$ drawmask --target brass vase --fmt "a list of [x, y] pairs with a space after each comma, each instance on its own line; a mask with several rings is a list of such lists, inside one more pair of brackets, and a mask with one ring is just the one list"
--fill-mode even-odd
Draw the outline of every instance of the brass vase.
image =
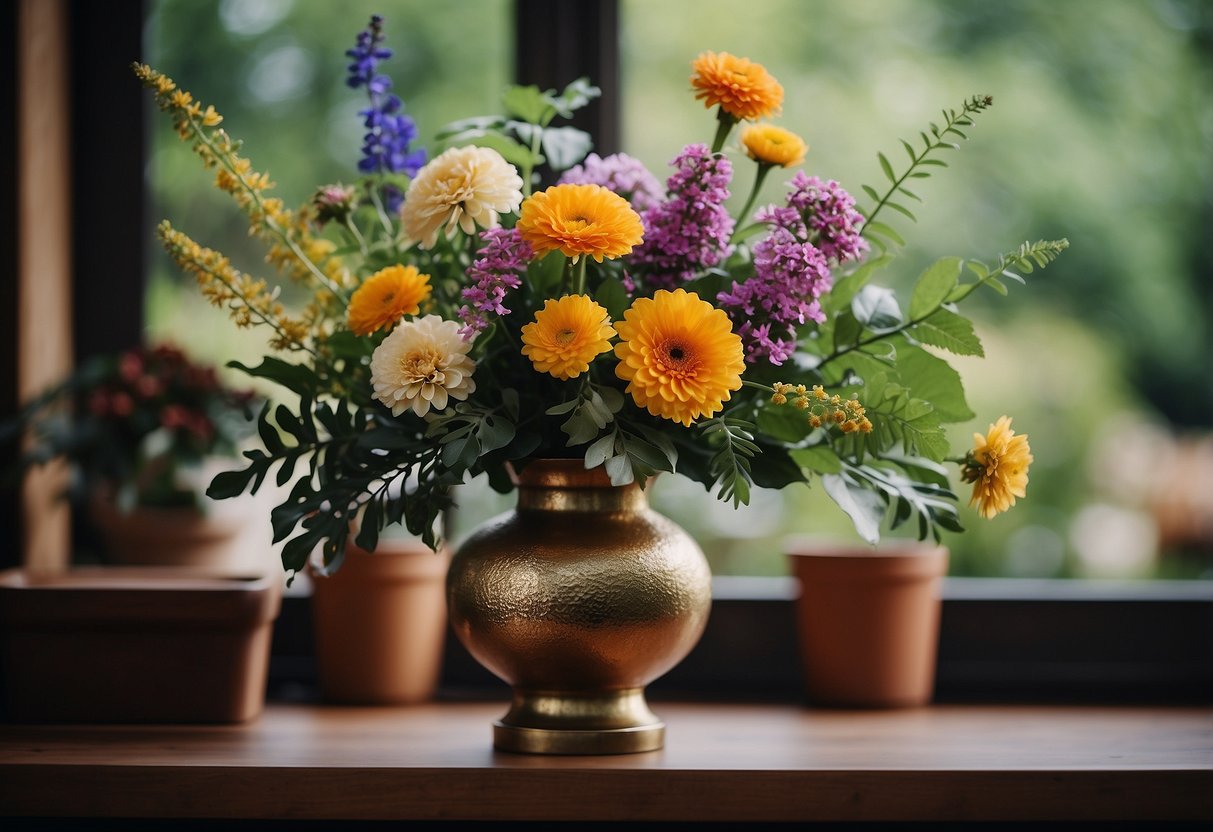
[[664, 724], [648, 709], [643, 688], [684, 659], [703, 633], [711, 603], [710, 570], [700, 548], [679, 526], [649, 508], [645, 492], [636, 484], [612, 487], [603, 469], [585, 470], [581, 460], [535, 460], [516, 473], [517, 508], [485, 523], [459, 547], [447, 575], [448, 604], [454, 632], [476, 660], [514, 688], [510, 711], [494, 724], [494, 745], [498, 750], [545, 754], [613, 754], [656, 750], [664, 744]]

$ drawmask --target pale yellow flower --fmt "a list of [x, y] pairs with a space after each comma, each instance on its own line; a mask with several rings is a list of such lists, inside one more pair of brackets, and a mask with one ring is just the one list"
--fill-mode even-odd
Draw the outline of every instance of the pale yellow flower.
[[395, 417], [411, 409], [417, 416], [424, 416], [431, 410], [444, 410], [451, 399], [466, 400], [476, 387], [472, 377], [476, 364], [466, 355], [474, 342], [462, 339], [458, 322], [445, 320], [436, 315], [428, 315], [421, 318], [402, 321], [374, 351], [371, 361], [371, 378], [375, 398], [390, 408]]
[[513, 166], [494, 150], [472, 146], [449, 148], [421, 169], [407, 190], [402, 211], [403, 224], [406, 235], [419, 242], [422, 249], [433, 248], [443, 227], [449, 239], [458, 227], [469, 235], [475, 233], [477, 227], [490, 228], [499, 225], [499, 214], [517, 211], [522, 200], [522, 180]]

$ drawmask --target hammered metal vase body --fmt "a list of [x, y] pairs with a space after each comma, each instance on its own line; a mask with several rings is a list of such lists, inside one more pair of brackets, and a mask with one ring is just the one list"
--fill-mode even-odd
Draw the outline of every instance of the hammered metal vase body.
[[536, 460], [517, 473], [518, 508], [485, 523], [458, 548], [448, 574], [448, 598], [451, 621], [458, 638], [481, 664], [514, 687], [510, 711], [494, 725], [494, 745], [501, 750], [541, 753], [589, 754], [646, 751], [662, 747], [665, 729], [644, 700], [644, 687], [683, 660], [703, 633], [711, 604], [710, 571], [701, 549], [680, 527], [649, 508], [645, 493], [636, 485], [613, 487], [601, 469], [586, 471], [581, 460]]

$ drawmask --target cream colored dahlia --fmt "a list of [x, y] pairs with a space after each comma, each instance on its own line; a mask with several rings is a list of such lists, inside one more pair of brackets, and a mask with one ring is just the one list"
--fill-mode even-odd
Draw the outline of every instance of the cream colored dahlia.
[[460, 335], [460, 324], [455, 321], [447, 321], [435, 314], [401, 322], [374, 351], [371, 361], [371, 378], [375, 398], [390, 408], [395, 417], [410, 409], [419, 416], [425, 416], [430, 409], [441, 410], [447, 406], [449, 399], [466, 400], [475, 389], [474, 375], [475, 363], [466, 355], [473, 342], [464, 340]]
[[406, 235], [419, 242], [422, 249], [433, 248], [444, 225], [448, 239], [458, 227], [468, 234], [475, 233], [476, 227], [489, 228], [498, 226], [498, 214], [517, 211], [522, 200], [522, 181], [515, 168], [496, 151], [486, 148], [468, 146], [448, 149], [421, 169], [408, 188], [402, 210], [403, 225]]

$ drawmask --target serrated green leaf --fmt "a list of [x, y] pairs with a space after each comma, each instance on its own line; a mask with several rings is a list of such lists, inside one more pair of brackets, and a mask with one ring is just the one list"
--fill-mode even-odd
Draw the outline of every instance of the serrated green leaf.
[[914, 397], [929, 401], [942, 422], [961, 422], [972, 419], [975, 415], [967, 405], [960, 374], [945, 361], [919, 348], [907, 346], [899, 350], [896, 363], [900, 377], [911, 384]]
[[980, 340], [969, 320], [947, 309], [941, 308], [911, 329], [910, 334], [919, 341], [928, 345], [941, 348], [958, 355], [984, 356], [984, 350]]
[[925, 318], [941, 305], [958, 282], [963, 260], [957, 257], [945, 257], [936, 261], [923, 271], [914, 288], [910, 303], [909, 315], [911, 319]]

